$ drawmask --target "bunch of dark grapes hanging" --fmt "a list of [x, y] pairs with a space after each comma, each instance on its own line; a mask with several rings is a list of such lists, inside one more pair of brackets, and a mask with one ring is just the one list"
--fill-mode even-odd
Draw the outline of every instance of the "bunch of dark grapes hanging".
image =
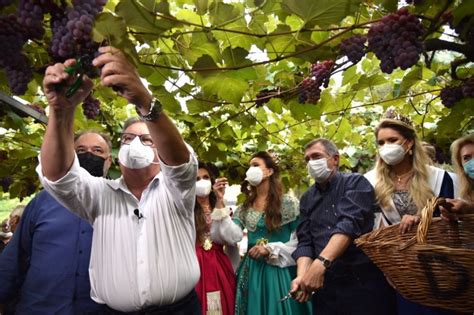
[[94, 97], [91, 93], [83, 102], [82, 106], [84, 115], [89, 119], [94, 119], [99, 115], [100, 111], [100, 101]]
[[383, 17], [381, 21], [372, 25], [369, 30], [368, 35], [368, 46], [369, 50], [374, 52], [377, 57], [381, 62], [380, 68], [384, 72], [390, 74], [397, 66], [403, 70], [407, 69], [416, 64], [423, 50], [422, 36], [424, 35], [425, 31], [423, 26], [417, 17], [413, 15], [405, 8], [401, 8], [395, 13]]
[[442, 89], [440, 93], [440, 97], [443, 105], [448, 108], [452, 108], [456, 103], [464, 99], [474, 98], [474, 77], [466, 80], [458, 86], [448, 86]]
[[308, 103], [315, 104], [319, 101], [321, 94], [321, 88], [322, 86], [326, 88], [328, 86], [331, 73], [333, 69], [334, 63], [332, 60], [328, 60], [314, 64], [311, 67], [310, 75], [301, 82], [299, 89], [299, 101], [301, 104]]
[[342, 41], [339, 46], [341, 54], [346, 56], [351, 62], [355, 64], [355, 63], [359, 62], [366, 53], [365, 41], [366, 42], [368, 37], [361, 35], [356, 35]]
[[16, 15], [11, 14], [0, 16], [0, 43], [2, 43], [2, 49], [0, 49], [0, 67], [4, 69], [6, 74], [7, 79], [10, 90], [15, 94], [20, 95], [26, 92], [28, 83], [30, 82], [33, 76], [28, 58], [22, 53], [22, 49], [27, 40], [27, 37], [21, 24], [20, 24]]
[[441, 90], [440, 95], [441, 100], [443, 105], [448, 108], [453, 108], [454, 104], [463, 99], [462, 87], [458, 86], [454, 87], [446, 87]]

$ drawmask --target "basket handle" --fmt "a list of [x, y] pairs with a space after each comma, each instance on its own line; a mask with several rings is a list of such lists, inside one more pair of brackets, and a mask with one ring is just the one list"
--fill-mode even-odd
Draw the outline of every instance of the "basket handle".
[[428, 230], [432, 221], [433, 213], [437, 206], [445, 202], [444, 198], [433, 197], [428, 201], [426, 206], [421, 210], [421, 216], [420, 223], [417, 228], [416, 238], [417, 244], [426, 244]]

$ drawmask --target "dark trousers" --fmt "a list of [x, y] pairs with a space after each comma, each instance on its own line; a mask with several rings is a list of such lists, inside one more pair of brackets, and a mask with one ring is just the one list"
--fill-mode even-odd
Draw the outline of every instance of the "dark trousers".
[[169, 305], [161, 306], [152, 306], [140, 311], [132, 312], [127, 313], [118, 311], [108, 308], [108, 312], [103, 315], [201, 315], [201, 306], [197, 295], [195, 290], [193, 289], [189, 294], [179, 301], [175, 303]]
[[325, 274], [325, 278], [323, 288], [315, 292], [312, 298], [313, 310], [313, 314], [320, 315], [392, 315], [396, 314], [396, 299], [395, 292], [386, 281], [382, 272], [373, 263], [369, 263], [344, 269], [328, 269]]

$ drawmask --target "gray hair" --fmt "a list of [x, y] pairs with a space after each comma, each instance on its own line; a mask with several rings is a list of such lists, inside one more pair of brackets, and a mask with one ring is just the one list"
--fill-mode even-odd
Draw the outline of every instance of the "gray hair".
[[339, 152], [337, 146], [330, 140], [323, 138], [318, 138], [311, 141], [305, 145], [304, 149], [305, 151], [318, 143], [322, 143], [321, 144], [324, 148], [327, 154], [331, 156], [339, 156]]
[[124, 125], [122, 131], [125, 131], [127, 128], [136, 123], [143, 122], [141, 123], [145, 123], [145, 120], [142, 118], [138, 116], [137, 116], [127, 119], [124, 123]]
[[112, 152], [112, 143], [109, 136], [106, 134], [101, 132], [89, 130], [85, 130], [87, 131], [82, 131], [75, 134], [74, 137], [74, 142], [76, 142], [82, 135], [90, 133], [97, 134], [103, 138], [106, 143], [108, 147], [110, 152]]

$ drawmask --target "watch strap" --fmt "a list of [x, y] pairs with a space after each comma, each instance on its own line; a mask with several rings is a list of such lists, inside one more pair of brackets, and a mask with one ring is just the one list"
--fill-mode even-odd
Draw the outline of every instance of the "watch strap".
[[163, 106], [162, 105], [157, 98], [153, 98], [150, 104], [149, 112], [146, 114], [142, 114], [140, 111], [138, 107], [136, 107], [136, 110], [139, 117], [146, 121], [153, 121], [157, 119], [163, 110]]

